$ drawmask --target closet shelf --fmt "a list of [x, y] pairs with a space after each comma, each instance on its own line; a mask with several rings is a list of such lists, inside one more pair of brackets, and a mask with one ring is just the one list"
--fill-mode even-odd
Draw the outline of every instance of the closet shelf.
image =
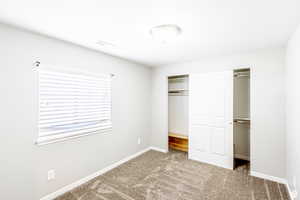
[[250, 118], [234, 118], [234, 120], [239, 120], [250, 121]]
[[239, 123], [249, 124], [250, 122], [250, 118], [236, 118], [235, 117], [234, 122]]
[[169, 93], [173, 93], [178, 92], [189, 91], [186, 89], [172, 89], [168, 90]]
[[188, 152], [188, 144], [181, 144], [174, 142], [169, 142], [169, 146], [171, 149], [180, 150], [178, 151]]
[[174, 133], [170, 133], [170, 131], [168, 135], [169, 137], [169, 146], [170, 148], [186, 152], [188, 152], [188, 136]]

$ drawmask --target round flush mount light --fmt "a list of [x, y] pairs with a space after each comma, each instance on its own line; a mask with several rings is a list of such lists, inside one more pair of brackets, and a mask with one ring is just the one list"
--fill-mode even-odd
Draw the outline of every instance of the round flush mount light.
[[180, 27], [174, 24], [164, 24], [166, 25], [162, 25], [156, 26], [150, 29], [150, 34], [154, 39], [164, 43], [168, 42], [175, 39], [176, 37], [180, 35], [182, 31]]

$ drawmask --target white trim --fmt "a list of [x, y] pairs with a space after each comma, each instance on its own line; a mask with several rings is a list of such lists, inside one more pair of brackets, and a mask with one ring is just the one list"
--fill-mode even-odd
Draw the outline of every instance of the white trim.
[[226, 166], [228, 165], [221, 164], [217, 164], [213, 162], [209, 162], [198, 159], [196, 157], [192, 156], [189, 155], [191, 155], [189, 152], [188, 157], [188, 159], [191, 160], [196, 161], [201, 163], [205, 163], [211, 165], [219, 167], [226, 169], [233, 170], [233, 168], [231, 167]]
[[277, 177], [264, 174], [259, 172], [252, 171], [250, 172], [251, 176], [253, 176], [264, 179], [272, 181], [283, 184], [287, 185], [285, 184], [287, 184], [287, 180], [286, 179]]
[[249, 173], [253, 176], [261, 178], [272, 181], [283, 184], [285, 185], [288, 191], [288, 194], [291, 200], [295, 200], [294, 195], [295, 197], [295, 195], [291, 189], [286, 179], [272, 176], [257, 172], [253, 171], [252, 171]]
[[68, 137], [62, 137], [64, 136], [54, 139], [47, 139], [43, 141], [39, 141], [39, 137], [38, 140], [34, 143], [38, 146], [41, 146], [50, 144], [54, 143], [63, 142], [68, 140], [75, 139], [82, 137], [88, 136], [96, 134], [107, 134], [112, 132], [112, 128], [107, 129], [101, 130], [81, 134], [77, 135], [73, 135]]
[[272, 181], [283, 184], [285, 185], [288, 191], [288, 194], [291, 200], [295, 200], [295, 195], [294, 191], [292, 191], [289, 185], [287, 180], [286, 179], [272, 176], [257, 172], [253, 171], [252, 171], [249, 173], [253, 176], [261, 178]]
[[162, 150], [154, 147], [149, 147], [136, 153], [123, 159], [112, 164], [94, 173], [75, 182], [65, 186], [52, 193], [45, 196], [40, 199], [41, 200], [50, 200], [54, 199], [59, 196], [81, 185], [89, 181], [98, 176], [107, 172], [132, 159], [137, 157], [142, 154], [152, 149], [153, 150], [161, 151]]
[[166, 153], [169, 151], [167, 150], [155, 147], [150, 147], [151, 150], [160, 151], [158, 152]]
[[295, 200], [297, 196], [297, 191], [294, 190], [294, 191], [291, 189], [287, 181], [286, 185], [290, 199], [293, 200]]

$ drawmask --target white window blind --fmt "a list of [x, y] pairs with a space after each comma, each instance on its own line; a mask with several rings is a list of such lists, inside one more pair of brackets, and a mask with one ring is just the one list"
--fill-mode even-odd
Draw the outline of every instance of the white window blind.
[[111, 74], [94, 76], [75, 74], [43, 69], [38, 69], [39, 83], [39, 137], [37, 143], [40, 144], [47, 143], [67, 138], [71, 138], [98, 132], [108, 131], [112, 128], [111, 115]]

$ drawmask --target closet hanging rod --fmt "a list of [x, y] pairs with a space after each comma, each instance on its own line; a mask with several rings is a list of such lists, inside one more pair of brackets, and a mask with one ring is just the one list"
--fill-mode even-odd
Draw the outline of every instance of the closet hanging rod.
[[249, 77], [249, 75], [235, 75], [235, 77]]
[[168, 80], [178, 80], [179, 78], [179, 80], [183, 79], [187, 79], [187, 77], [169, 77]]
[[169, 89], [168, 91], [170, 92], [171, 90], [171, 92], [174, 91], [188, 91], [188, 89]]
[[236, 119], [234, 121], [235, 123], [246, 124], [250, 124], [250, 120]]
[[182, 93], [182, 91], [170, 91], [167, 93], [171, 94], [175, 94]]
[[242, 73], [244, 72], [235, 72], [234, 75], [236, 77], [249, 77], [250, 75], [250, 74], [246, 72]]
[[237, 120], [234, 122], [245, 124], [246, 123], [250, 123], [246, 121]]
[[182, 79], [187, 79], [188, 77], [188, 75], [181, 75], [177, 76], [169, 76], [168, 78], [169, 80]]
[[[40, 61], [36, 61], [32, 64], [33, 68], [34, 71], [40, 67], [41, 63]], [[111, 77], [114, 77], [116, 75], [111, 73], [110, 72]]]

